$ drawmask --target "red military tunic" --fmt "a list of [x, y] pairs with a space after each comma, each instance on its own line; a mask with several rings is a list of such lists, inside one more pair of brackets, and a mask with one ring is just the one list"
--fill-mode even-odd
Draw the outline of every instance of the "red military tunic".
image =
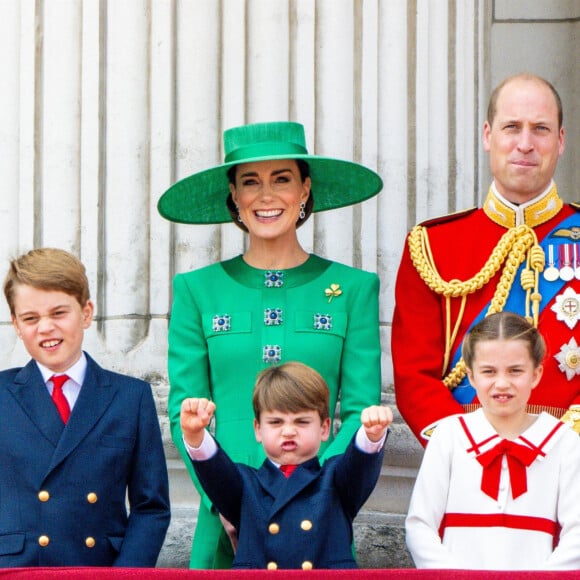
[[[580, 279], [549, 281], [550, 252], [559, 274], [569, 277], [569, 271], [563, 271], [564, 266], [572, 267], [575, 255], [580, 277], [580, 208], [575, 205], [564, 205], [557, 194], [556, 187], [552, 187], [531, 203], [516, 207], [506, 201], [492, 188], [483, 207], [425, 223], [434, 267], [444, 281], [458, 280], [465, 281], [475, 276], [488, 261], [500, 239], [511, 228], [524, 223], [533, 228], [546, 256], [546, 268], [540, 276], [539, 292], [542, 296], [538, 326], [548, 345], [542, 380], [532, 392], [530, 403], [532, 411], [546, 410], [560, 417], [568, 411], [566, 419], [570, 418], [571, 406], [575, 417], [580, 416], [580, 337], [580, 324], [576, 325], [580, 312]], [[446, 335], [446, 297], [433, 291], [420, 275], [406, 244], [397, 278], [395, 293], [396, 302], [392, 333], [392, 350], [396, 399], [400, 412], [422, 444], [426, 444], [430, 429], [443, 417], [470, 410], [478, 403], [473, 389], [465, 380], [458, 388], [448, 388], [442, 381], [458, 358], [462, 340], [469, 328], [487, 312], [499, 282], [503, 266], [480, 288], [467, 295], [462, 316], [452, 343], [450, 359], [444, 370]], [[505, 308], [525, 315], [525, 294], [517, 274], [511, 286]], [[449, 333], [451, 337], [461, 309], [462, 297], [452, 297], [450, 301]]]

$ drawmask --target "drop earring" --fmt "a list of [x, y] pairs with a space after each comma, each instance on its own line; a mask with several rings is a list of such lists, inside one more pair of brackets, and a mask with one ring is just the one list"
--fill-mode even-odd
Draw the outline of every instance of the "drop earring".
[[299, 217], [301, 220], [305, 219], [306, 215], [305, 212], [305, 208], [306, 206], [305, 202], [300, 202], [300, 206]]

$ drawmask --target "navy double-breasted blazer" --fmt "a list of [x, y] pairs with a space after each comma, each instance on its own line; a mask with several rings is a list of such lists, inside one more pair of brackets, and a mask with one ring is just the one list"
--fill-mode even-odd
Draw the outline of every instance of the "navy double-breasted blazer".
[[37, 364], [32, 360], [24, 367], [0, 372], [0, 567], [57, 566], [154, 566], [163, 542], [170, 519], [167, 470], [158, 420], [150, 386], [146, 382], [102, 369], [87, 354], [87, 367], [85, 379], [67, 425], [63, 424], [50, 397]]
[[353, 531], [352, 524], [357, 513], [373, 490], [379, 477], [384, 451], [368, 454], [361, 451], [354, 445], [354, 437], [345, 453], [328, 459], [321, 468], [317, 457], [299, 465], [290, 477], [286, 478], [268, 458], [259, 469], [233, 462], [221, 448], [209, 459], [192, 463], [204, 489], [220, 513], [237, 528], [239, 540], [233, 568], [307, 569], [312, 568], [357, 568], [352, 552]]

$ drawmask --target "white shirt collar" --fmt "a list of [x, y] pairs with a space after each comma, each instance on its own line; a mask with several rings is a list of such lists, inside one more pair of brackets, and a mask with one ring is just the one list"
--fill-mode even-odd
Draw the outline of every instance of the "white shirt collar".
[[82, 386], [86, 374], [87, 364], [87, 360], [84, 352], [81, 352], [81, 356], [77, 362], [68, 369], [62, 373], [55, 373], [37, 361], [35, 361], [41, 373], [45, 383], [47, 383], [54, 374], [67, 374], [78, 386]]

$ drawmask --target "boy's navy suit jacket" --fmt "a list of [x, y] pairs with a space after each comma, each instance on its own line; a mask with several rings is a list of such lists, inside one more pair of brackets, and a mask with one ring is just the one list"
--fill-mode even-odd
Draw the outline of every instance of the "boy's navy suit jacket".
[[[102, 369], [87, 354], [86, 376], [67, 425], [62, 423], [36, 363], [32, 360], [24, 367], [0, 372], [0, 567], [59, 566], [154, 566], [170, 521], [167, 469], [158, 420], [150, 386], [146, 382]], [[127, 497], [130, 504], [129, 515], [126, 506]]]
[[220, 513], [236, 527], [239, 540], [233, 568], [253, 568], [262, 569], [274, 566], [279, 569], [322, 568], [357, 568], [352, 551], [353, 532], [352, 525], [355, 516], [373, 490], [380, 474], [384, 451], [368, 454], [357, 449], [353, 439], [345, 453], [328, 459], [321, 468], [317, 457], [299, 465], [288, 479], [268, 458], [259, 469], [234, 463], [221, 448], [211, 459], [192, 462], [204, 489]]

